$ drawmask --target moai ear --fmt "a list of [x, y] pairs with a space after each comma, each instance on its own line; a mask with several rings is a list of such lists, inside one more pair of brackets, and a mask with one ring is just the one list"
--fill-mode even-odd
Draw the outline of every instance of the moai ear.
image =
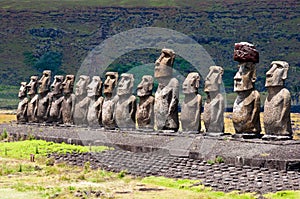
[[288, 79], [287, 78], [288, 72], [289, 67], [287, 63], [287, 66], [284, 67], [284, 72], [282, 76], [282, 80]]
[[256, 77], [257, 79], [256, 74], [256, 69], [254, 69], [252, 75], [251, 81], [254, 83], [256, 82]]
[[194, 83], [196, 89], [197, 87], [197, 90], [200, 86], [200, 75], [198, 75], [194, 78]]
[[217, 81], [219, 81], [216, 83], [221, 84], [222, 84], [222, 77], [224, 73], [224, 69], [223, 68], [219, 68], [219, 72], [218, 79]]

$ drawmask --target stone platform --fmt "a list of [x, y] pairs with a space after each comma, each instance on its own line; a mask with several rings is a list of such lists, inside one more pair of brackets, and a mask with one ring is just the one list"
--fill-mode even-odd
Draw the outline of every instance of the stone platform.
[[237, 138], [233, 138], [229, 135], [218, 137], [210, 137], [199, 134], [175, 133], [132, 131], [110, 131], [102, 129], [96, 129], [73, 126], [46, 126], [41, 124], [27, 125], [13, 124], [4, 124], [0, 125], [0, 132], [6, 129], [9, 134], [16, 138], [20, 137], [33, 136], [37, 139], [41, 139], [56, 142], [63, 142], [71, 144], [88, 145], [103, 145], [138, 153], [149, 153], [169, 157], [173, 157], [188, 158], [201, 161], [215, 160], [218, 156], [222, 158], [226, 164], [230, 164], [236, 166], [245, 166], [274, 169], [279, 170], [296, 171], [300, 171], [300, 141], [293, 140], [283, 141], [265, 141], [258, 139], [246, 140]]

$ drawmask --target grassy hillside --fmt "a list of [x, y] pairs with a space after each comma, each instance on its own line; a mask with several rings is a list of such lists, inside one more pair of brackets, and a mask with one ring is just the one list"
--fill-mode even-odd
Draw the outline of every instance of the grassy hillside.
[[[52, 69], [55, 74], [75, 74], [89, 51], [114, 35], [134, 28], [151, 27], [158, 27], [172, 29], [187, 35], [195, 40], [206, 49], [216, 64], [225, 67], [224, 81], [227, 92], [232, 92], [232, 78], [236, 70], [236, 64], [232, 58], [234, 42], [246, 41], [254, 43], [260, 53], [260, 62], [258, 66], [258, 77], [256, 86], [260, 91], [264, 91], [264, 85], [265, 73], [272, 60], [287, 60], [291, 67], [287, 85], [294, 95], [300, 90], [299, 58], [300, 54], [299, 46], [300, 2], [295, 0], [277, 1], [224, 1], [181, 1], [177, 0], [169, 1], [139, 1], [131, 0], [115, 1], [81, 0], [73, 1], [69, 0], [55, 1], [38, 0], [24, 1], [14, 1], [2, 0], [0, 4], [0, 16], [1, 20], [0, 27], [0, 85], [17, 85], [22, 81], [29, 81], [30, 75], [40, 75], [42, 70], [48, 68]], [[153, 63], [159, 54], [159, 50], [142, 50], [123, 55], [111, 65], [110, 69], [123, 72], [131, 67], [141, 63]], [[178, 57], [174, 65], [185, 74], [191, 70], [188, 62]]]

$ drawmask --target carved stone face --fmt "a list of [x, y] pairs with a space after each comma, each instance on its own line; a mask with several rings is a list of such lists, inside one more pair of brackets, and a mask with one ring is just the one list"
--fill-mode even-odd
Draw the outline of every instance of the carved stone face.
[[239, 64], [239, 69], [235, 76], [234, 77], [234, 91], [238, 92], [241, 91], [245, 91], [253, 88], [256, 80], [256, 72], [254, 63], [250, 62], [244, 62]]
[[21, 98], [26, 97], [27, 87], [27, 83], [25, 82], [21, 82], [20, 89], [19, 90], [18, 97]]
[[287, 62], [281, 61], [273, 61], [269, 70], [266, 74], [266, 80], [265, 87], [279, 86], [283, 86], [284, 84], [284, 82], [287, 77], [288, 69], [289, 69], [289, 65]]
[[54, 76], [54, 80], [50, 87], [51, 87], [52, 93], [56, 95], [61, 94], [63, 89], [63, 88], [62, 84], [64, 80], [64, 76], [59, 75], [55, 75], [57, 76]]
[[75, 76], [73, 75], [66, 75], [66, 77], [63, 83], [62, 82], [63, 89], [63, 93], [65, 94], [69, 94], [73, 92], [74, 82], [75, 80]]
[[79, 80], [76, 85], [75, 91], [75, 95], [78, 96], [85, 96], [87, 92], [87, 85], [89, 84], [90, 78], [90, 77], [85, 75], [81, 75], [79, 78]]
[[132, 94], [133, 85], [134, 81], [134, 78], [132, 74], [124, 73], [121, 75], [121, 79], [118, 84], [117, 91], [117, 95], [121, 95]]
[[191, 72], [193, 73], [189, 73], [186, 79], [184, 80], [182, 90], [183, 93], [186, 94], [198, 93], [198, 89], [200, 84], [200, 75], [196, 72]]
[[118, 73], [116, 72], [107, 72], [105, 76], [106, 76], [106, 78], [104, 84], [104, 92], [105, 96], [107, 94], [112, 94], [117, 84], [118, 78]]
[[32, 95], [36, 94], [37, 90], [38, 80], [38, 76], [31, 76], [29, 84], [27, 86], [28, 91], [28, 95]]
[[141, 96], [139, 97], [150, 95], [152, 94], [153, 84], [153, 77], [149, 75], [146, 75], [142, 77], [142, 80], [137, 87], [137, 96]]
[[212, 66], [209, 68], [209, 72], [207, 76], [206, 77], [205, 82], [205, 86], [204, 91], [207, 92], [219, 91], [221, 83], [222, 83], [222, 76], [224, 71], [222, 67], [218, 66]]
[[87, 96], [90, 97], [101, 96], [101, 92], [102, 82], [99, 76], [93, 76], [91, 83], [87, 86]]
[[171, 49], [162, 49], [161, 55], [160, 56], [155, 62], [155, 70], [154, 74], [155, 78], [166, 77], [168, 77], [172, 76], [172, 69], [175, 57], [175, 52]]
[[45, 70], [44, 72], [43, 70], [43, 75], [39, 81], [38, 82], [39, 86], [38, 89], [38, 93], [41, 94], [46, 92], [49, 91], [50, 82], [51, 76], [51, 71], [49, 70]]

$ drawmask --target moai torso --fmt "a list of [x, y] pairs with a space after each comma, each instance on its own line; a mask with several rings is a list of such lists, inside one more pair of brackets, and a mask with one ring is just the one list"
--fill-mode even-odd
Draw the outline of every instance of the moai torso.
[[21, 82], [21, 86], [20, 87], [18, 96], [20, 100], [19, 104], [18, 105], [16, 116], [17, 116], [17, 122], [19, 123], [23, 123], [27, 122], [27, 109], [28, 105], [27, 92], [26, 86], [27, 86], [26, 82]]
[[113, 95], [114, 93], [115, 88], [117, 84], [118, 78], [118, 73], [116, 72], [107, 72], [105, 76], [106, 76], [103, 87], [104, 98], [103, 103], [100, 110], [99, 114], [101, 114], [101, 117], [99, 117], [100, 121], [106, 129], [115, 129], [116, 125], [115, 118], [115, 105], [116, 101]]
[[258, 63], [259, 57], [258, 53], [253, 45], [246, 42], [243, 42], [235, 44], [234, 56], [234, 60], [239, 62], [239, 69], [234, 78], [234, 90], [238, 95], [234, 103], [233, 110], [233, 116], [232, 120], [236, 133], [234, 136], [238, 137], [249, 138], [256, 138], [260, 137], [261, 128], [260, 123], [260, 95], [258, 91], [254, 89], [254, 84], [256, 80], [256, 72], [255, 63]]
[[51, 76], [51, 71], [47, 70], [45, 70], [44, 72], [43, 70], [43, 75], [39, 81], [38, 84], [39, 84], [38, 91], [37, 110], [37, 117], [39, 122], [45, 122], [47, 119], [48, 118], [47, 111], [49, 105], [50, 99], [50, 95], [48, 95], [49, 91], [50, 82]]
[[135, 128], [135, 124], [136, 104], [136, 98], [132, 93], [134, 79], [132, 74], [123, 73], [121, 76], [121, 80], [118, 84], [117, 91], [117, 95], [115, 109], [115, 117], [117, 126], [121, 129], [122, 129], [131, 128], [129, 129]]
[[36, 116], [37, 106], [38, 95], [36, 94], [37, 92], [37, 90], [38, 76], [31, 76], [31, 79], [28, 85], [27, 84], [29, 100], [28, 102], [27, 109], [27, 115], [28, 121], [29, 123], [33, 123], [38, 121]]
[[291, 97], [290, 93], [284, 86], [284, 82], [287, 77], [287, 74], [289, 66], [287, 62], [281, 61], [275, 61], [271, 63], [271, 68], [266, 74], [266, 82], [265, 86], [267, 87], [268, 91], [268, 95], [265, 101], [264, 106], [264, 122], [265, 134], [262, 139], [268, 139], [269, 137], [275, 139], [292, 139], [292, 132], [290, 114], [291, 101]]
[[178, 109], [179, 83], [177, 79], [172, 77], [172, 69], [175, 57], [174, 51], [170, 49], [162, 49], [162, 53], [155, 63], [155, 68], [154, 75], [156, 79], [157, 79], [159, 83], [158, 88], [155, 94], [154, 113], [155, 121], [155, 125], [158, 130], [165, 130], [178, 131], [179, 126], [178, 113]]
[[202, 99], [201, 95], [198, 94], [198, 90], [200, 83], [200, 76], [198, 73], [194, 72], [193, 73], [189, 73], [183, 84], [183, 89], [182, 89], [185, 96], [181, 106], [181, 113], [180, 118], [183, 132], [184, 131], [189, 131], [197, 133], [201, 130], [201, 113]]
[[79, 125], [86, 125], [87, 123], [87, 115], [89, 104], [89, 98], [86, 98], [87, 94], [87, 87], [90, 81], [90, 80], [89, 76], [81, 75], [78, 82], [77, 81], [75, 92], [75, 102], [76, 100], [75, 106], [73, 118], [74, 118], [74, 124]]
[[142, 81], [140, 83], [137, 88], [137, 95], [140, 99], [139, 103], [137, 107], [136, 117], [139, 130], [140, 129], [153, 129], [154, 125], [154, 109], [153, 111], [154, 103], [154, 97], [152, 96], [153, 82], [153, 77], [148, 75], [146, 75], [142, 77]]
[[222, 67], [218, 66], [211, 66], [209, 70], [209, 73], [206, 77], [205, 82], [205, 86], [204, 91], [205, 91], [207, 95], [207, 99], [204, 105], [203, 118], [204, 123], [206, 131], [208, 135], [212, 133], [214, 134], [219, 133], [219, 134], [224, 132], [224, 109], [225, 105], [224, 103], [224, 99], [221, 93], [220, 92], [220, 86], [222, 83], [222, 76], [224, 71]]
[[102, 126], [102, 118], [101, 120], [102, 113], [100, 112], [103, 104], [104, 99], [102, 96], [98, 98], [97, 101], [90, 101], [90, 102], [88, 110], [87, 119], [89, 127], [90, 126]]
[[74, 123], [73, 116], [75, 104], [75, 95], [71, 92], [73, 92], [74, 82], [75, 79], [74, 75], [66, 75], [66, 77], [62, 85], [63, 85], [63, 96], [62, 101], [60, 115], [61, 113], [62, 120], [64, 124], [68, 124], [69, 125]]
[[48, 122], [61, 122], [61, 117], [60, 112], [63, 100], [62, 91], [63, 93], [63, 88], [62, 84], [64, 80], [64, 77], [59, 75], [57, 75], [54, 77], [54, 81], [51, 86], [51, 90], [52, 90], [49, 96], [50, 100], [48, 110], [49, 114], [48, 112], [49, 119], [48, 117]]

